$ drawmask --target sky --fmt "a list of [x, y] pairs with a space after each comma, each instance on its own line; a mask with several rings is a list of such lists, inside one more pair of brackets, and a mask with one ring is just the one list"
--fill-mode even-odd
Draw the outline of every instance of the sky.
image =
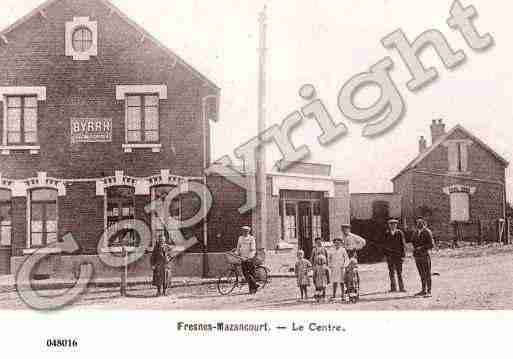
[[[257, 135], [258, 35], [258, 13], [266, 3], [268, 11], [267, 99], [266, 103], [267, 125], [279, 124], [290, 114], [307, 103], [297, 95], [300, 88], [305, 83], [312, 83], [335, 121], [345, 123], [350, 133], [326, 147], [316, 141], [321, 132], [314, 121], [305, 121], [290, 135], [295, 146], [308, 145], [311, 154], [307, 161], [331, 164], [334, 177], [350, 180], [350, 192], [383, 192], [392, 190], [391, 179], [417, 154], [419, 136], [430, 138], [429, 126], [432, 119], [443, 119], [448, 129], [459, 123], [475, 134], [507, 160], [513, 161], [512, 135], [513, 53], [510, 34], [513, 3], [482, 0], [462, 0], [464, 6], [474, 5], [479, 15], [474, 22], [480, 34], [491, 33], [496, 44], [485, 52], [475, 52], [468, 47], [462, 36], [447, 25], [452, 0], [413, 1], [409, 0], [318, 0], [300, 1], [278, 0], [220, 0], [214, 1], [112, 0], [116, 6], [221, 88], [220, 120], [212, 125], [213, 159], [233, 154], [234, 149]], [[337, 107], [337, 97], [342, 86], [355, 75], [364, 71], [388, 55], [395, 62], [391, 75], [406, 105], [406, 114], [398, 125], [384, 135], [371, 139], [361, 136], [363, 125], [345, 118]], [[421, 58], [427, 66], [437, 67], [439, 78], [419, 91], [412, 94], [405, 85], [411, 77], [397, 52], [381, 46], [381, 38], [400, 28], [411, 41], [426, 30], [437, 29], [445, 35], [453, 49], [465, 51], [467, 61], [453, 70], [446, 70], [432, 49], [426, 49]], [[4, 28], [43, 2], [39, 0], [2, 0], [0, 27]], [[370, 105], [380, 96], [377, 88], [363, 88], [355, 99], [361, 106]], [[266, 146], [269, 169], [281, 157], [276, 147], [272, 144]], [[507, 170], [508, 197], [513, 200], [513, 171]]]

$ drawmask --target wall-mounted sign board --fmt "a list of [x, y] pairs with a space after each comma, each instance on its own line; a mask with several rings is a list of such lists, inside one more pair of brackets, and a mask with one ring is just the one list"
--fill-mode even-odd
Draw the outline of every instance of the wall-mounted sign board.
[[112, 142], [112, 118], [71, 118], [71, 144], [79, 143]]

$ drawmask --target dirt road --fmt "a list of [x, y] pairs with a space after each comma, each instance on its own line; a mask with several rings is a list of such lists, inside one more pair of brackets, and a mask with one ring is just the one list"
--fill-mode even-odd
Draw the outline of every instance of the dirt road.
[[[361, 298], [357, 304], [344, 304], [339, 301], [322, 303], [306, 302], [298, 302], [297, 297], [298, 293], [294, 278], [273, 278], [267, 288], [252, 296], [246, 295], [246, 288], [227, 296], [219, 296], [215, 285], [172, 288], [166, 297], [154, 298], [154, 289], [149, 286], [141, 286], [130, 288], [128, 297], [120, 297], [118, 288], [92, 288], [72, 306], [76, 309], [145, 309], [168, 310], [188, 309], [194, 310], [437, 310], [513, 309], [513, 247], [488, 246], [484, 247], [441, 251], [433, 255], [433, 271], [441, 275], [433, 277], [433, 298], [416, 298], [412, 295], [419, 290], [419, 281], [413, 259], [408, 258], [405, 263], [405, 281], [408, 293], [387, 293], [389, 286], [386, 265], [382, 263], [361, 267]], [[0, 309], [26, 309], [24, 305], [15, 292], [0, 294]], [[42, 294], [52, 295], [55, 291], [48, 291]]]

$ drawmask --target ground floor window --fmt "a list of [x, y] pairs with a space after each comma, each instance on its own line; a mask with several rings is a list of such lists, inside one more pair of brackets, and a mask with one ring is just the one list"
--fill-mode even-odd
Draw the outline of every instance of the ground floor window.
[[12, 208], [11, 203], [11, 192], [8, 190], [0, 190], [0, 246], [11, 246], [12, 230], [12, 217], [11, 212]]
[[57, 191], [52, 189], [36, 189], [31, 191], [30, 196], [30, 247], [43, 247], [58, 241], [57, 230], [57, 223], [58, 219], [57, 208]]
[[313, 242], [317, 237], [322, 239], [326, 236], [323, 233], [323, 217], [328, 213], [322, 213], [321, 204], [323, 197], [323, 192], [283, 190], [280, 193], [280, 210], [279, 210], [283, 240], [292, 243], [298, 242], [300, 244], [304, 242]]
[[[173, 235], [167, 232], [165, 225], [166, 218], [162, 218], [162, 215], [157, 212], [159, 211], [153, 211], [151, 216], [152, 226], [152, 246], [156, 239], [162, 236], [171, 242], [173, 239]], [[151, 188], [151, 201], [159, 201], [163, 205], [167, 196], [168, 196], [169, 192], [176, 188], [175, 186], [162, 185], [160, 186], [156, 186]], [[176, 197], [171, 200], [168, 211], [169, 218], [176, 219], [180, 219], [182, 215], [181, 201], [179, 197]]]
[[[289, 202], [284, 202], [283, 207], [284, 205], [284, 211], [282, 210], [280, 211], [280, 215], [282, 219], [283, 223], [283, 239], [288, 242], [297, 242], [297, 213], [296, 204]], [[283, 216], [283, 212], [286, 214]]]
[[466, 222], [470, 220], [470, 212], [469, 197], [470, 197], [468, 193], [460, 192], [450, 193], [450, 213], [451, 221], [462, 222]]
[[[111, 187], [106, 190], [106, 220], [107, 228], [121, 221], [126, 220], [135, 219], [135, 191], [133, 187], [121, 186], [114, 186], [116, 187]], [[117, 246], [121, 245], [132, 246], [138, 246], [140, 243], [140, 239], [135, 230], [123, 230], [114, 234], [109, 240], [109, 246]]]

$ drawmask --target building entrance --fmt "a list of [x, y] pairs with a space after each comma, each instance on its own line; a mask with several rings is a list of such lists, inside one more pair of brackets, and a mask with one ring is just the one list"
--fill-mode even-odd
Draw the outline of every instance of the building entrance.
[[305, 253], [305, 258], [310, 258], [313, 247], [314, 240], [317, 238], [326, 239], [327, 235], [323, 229], [322, 222], [327, 220], [328, 213], [321, 211], [321, 204], [324, 197], [323, 192], [283, 190], [280, 193], [280, 214], [282, 233], [282, 239], [289, 243], [297, 244], [298, 249], [302, 249]]

